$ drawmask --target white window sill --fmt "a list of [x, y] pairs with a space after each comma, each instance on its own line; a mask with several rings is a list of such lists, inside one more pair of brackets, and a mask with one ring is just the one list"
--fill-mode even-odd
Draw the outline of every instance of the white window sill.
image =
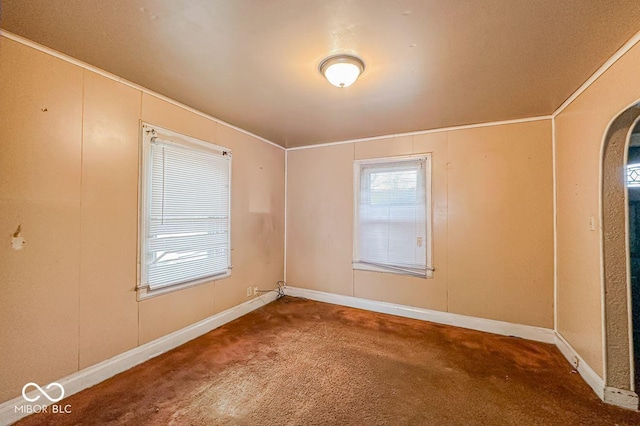
[[152, 290], [147, 287], [142, 287], [137, 289], [137, 300], [139, 301], [177, 291], [207, 283], [224, 279], [231, 276], [230, 270], [229, 272], [219, 275], [212, 276], [184, 283], [167, 286]]
[[420, 275], [414, 274], [407, 272], [388, 269], [364, 263], [354, 262], [353, 265], [353, 269], [356, 270], [370, 271], [374, 272], [387, 273], [391, 274], [409, 276], [418, 278], [429, 279], [433, 279], [433, 269], [427, 269], [425, 275]]

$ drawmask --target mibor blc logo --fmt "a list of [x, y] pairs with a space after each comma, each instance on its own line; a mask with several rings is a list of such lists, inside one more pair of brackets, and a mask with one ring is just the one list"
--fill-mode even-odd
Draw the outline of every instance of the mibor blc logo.
[[54, 387], [60, 388], [60, 395], [56, 398], [51, 396], [43, 389], [37, 384], [32, 382], [28, 382], [30, 383], [25, 384], [22, 390], [22, 394], [25, 400], [30, 402], [34, 402], [40, 399], [41, 395], [37, 395], [31, 399], [27, 394], [28, 387], [34, 387], [45, 397], [50, 401], [55, 403], [63, 399], [64, 395], [64, 390], [63, 386], [58, 383], [53, 382], [44, 387], [48, 390]]
[[[59, 405], [55, 404], [64, 398], [65, 393], [64, 388], [61, 384], [54, 382], [47, 385], [43, 388], [34, 382], [29, 382], [22, 387], [22, 395], [25, 401], [32, 403], [40, 402], [37, 404], [24, 404], [19, 406], [15, 406], [15, 412], [27, 414], [40, 413], [51, 413], [62, 414], [71, 413], [71, 405]], [[54, 405], [46, 405], [46, 400], [50, 401]], [[38, 401], [45, 401], [43, 403]]]

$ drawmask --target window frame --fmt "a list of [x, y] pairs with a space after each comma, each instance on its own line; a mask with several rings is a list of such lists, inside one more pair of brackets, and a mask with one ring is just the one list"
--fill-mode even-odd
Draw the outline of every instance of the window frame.
[[[433, 239], [432, 212], [433, 205], [432, 196], [432, 157], [431, 153], [423, 153], [423, 154], [376, 158], [354, 160], [354, 183], [353, 234], [353, 250], [352, 265], [354, 270], [360, 270], [394, 274], [419, 278], [428, 279], [433, 278], [435, 269], [433, 266], [433, 248], [432, 243]], [[415, 274], [407, 271], [395, 270], [385, 268], [362, 262], [359, 258], [359, 211], [361, 195], [361, 174], [363, 165], [379, 165], [384, 166], [385, 164], [402, 162], [412, 160], [421, 160], [425, 162], [425, 181], [423, 182], [425, 190], [425, 260], [426, 266], [424, 275], [420, 274]]]
[[[231, 223], [232, 197], [232, 151], [228, 148], [198, 139], [151, 124], [141, 121], [140, 127], [139, 196], [138, 222], [137, 283], [136, 289], [137, 293], [137, 300], [141, 300], [173, 292], [230, 277], [232, 269], [232, 251], [231, 240], [232, 227]], [[171, 143], [201, 150], [211, 151], [228, 156], [229, 166], [228, 211], [228, 264], [226, 272], [196, 279], [190, 281], [171, 284], [152, 290], [147, 283], [147, 272], [143, 259], [147, 257], [148, 243], [147, 234], [149, 222], [151, 195], [151, 140], [154, 136]]]

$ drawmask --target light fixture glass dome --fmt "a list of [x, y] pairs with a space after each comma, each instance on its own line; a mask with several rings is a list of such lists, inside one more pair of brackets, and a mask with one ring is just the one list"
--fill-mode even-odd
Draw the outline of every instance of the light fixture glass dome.
[[321, 62], [319, 69], [320, 71], [331, 84], [337, 87], [347, 87], [353, 84], [364, 70], [364, 63], [357, 57], [349, 55], [336, 55], [328, 58]]

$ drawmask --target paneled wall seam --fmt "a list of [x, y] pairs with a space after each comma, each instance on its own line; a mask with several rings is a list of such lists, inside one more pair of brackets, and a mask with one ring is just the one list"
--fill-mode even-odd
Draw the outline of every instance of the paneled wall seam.
[[83, 193], [83, 178], [84, 156], [84, 146], [85, 142], [84, 138], [85, 110], [85, 96], [86, 74], [87, 71], [83, 69], [82, 76], [82, 98], [81, 105], [80, 138], [80, 162], [79, 191], [80, 195], [79, 200], [79, 233], [80, 239], [78, 269], [78, 296], [77, 300], [78, 304], [77, 334], [78, 334], [77, 345], [77, 371], [81, 370], [81, 317], [81, 301], [82, 273], [82, 261], [83, 257], [82, 242], [82, 235], [83, 231], [82, 227]]
[[[445, 172], [446, 180], [446, 190], [445, 194], [446, 200], [446, 214], [447, 218], [446, 235], [446, 250], [449, 250], [450, 245], [449, 236], [450, 236], [449, 229], [449, 163], [449, 134], [448, 131], [445, 135], [446, 162]], [[450, 312], [449, 301], [449, 294], [448, 275], [447, 280], [445, 300], [446, 312]], [[449, 272], [449, 257], [447, 253], [446, 260], [446, 267], [447, 275]]]
[[[140, 264], [139, 259], [140, 253], [140, 249], [139, 232], [136, 236], [137, 241], [136, 248], [136, 286], [137, 288], [139, 277], [139, 273]], [[137, 335], [137, 346], [141, 346], [140, 331], [140, 303], [136, 303], [137, 317], [136, 329]], [[137, 197], [137, 222], [139, 225], [140, 221], [139, 215], [140, 213], [140, 181], [139, 183], [140, 176], [140, 172], [138, 175], [138, 185], [136, 193]], [[140, 121], [142, 117], [143, 111], [143, 93], [144, 92], [140, 91], [140, 104], [138, 119]], [[137, 143], [138, 147], [137, 151], [140, 153], [141, 149], [139, 140]], [[141, 162], [141, 158], [138, 158], [138, 167], [140, 167]], [[217, 126], [215, 131], [217, 132]], [[217, 139], [217, 134], [216, 135], [216, 141]]]
[[284, 155], [285, 156], [284, 167], [285, 165], [284, 176], [284, 251], [283, 260], [284, 258], [283, 267], [283, 279], [286, 286], [287, 278], [287, 230], [288, 226], [287, 222], [288, 194], [288, 152], [286, 149]]
[[[351, 296], [356, 297], [355, 286], [355, 270], [352, 269], [352, 275], [351, 273], [352, 283]], [[357, 145], [353, 144], [353, 156], [352, 161], [354, 161], [355, 163], [356, 157], [356, 146]], [[351, 237], [352, 245], [355, 238], [355, 228], [352, 229], [352, 235]], [[355, 211], [354, 211], [353, 215], [355, 216]], [[355, 205], [352, 207], [355, 209]], [[354, 180], [352, 177], [352, 181]], [[354, 190], [355, 192], [355, 188], [354, 186]], [[413, 140], [412, 143], [413, 145]], [[353, 181], [352, 184], [353, 186]]]
[[556, 159], [556, 140], [555, 117], [552, 116], [551, 120], [552, 134], [552, 162], [553, 184], [553, 250], [554, 260], [553, 264], [554, 270], [554, 301], [553, 299], [554, 307], [553, 311], [554, 313], [554, 331], [558, 333], [558, 314], [557, 309], [558, 287], [558, 268], [557, 231], [557, 182]]

